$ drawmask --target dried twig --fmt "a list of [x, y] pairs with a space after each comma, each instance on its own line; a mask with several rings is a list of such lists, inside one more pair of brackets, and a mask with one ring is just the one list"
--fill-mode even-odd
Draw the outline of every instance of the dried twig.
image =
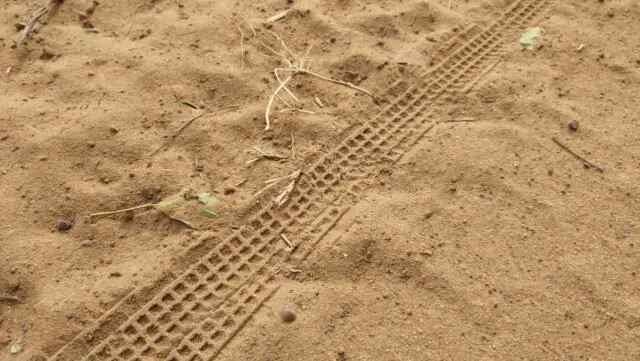
[[[264, 30], [279, 41], [282, 50], [278, 51], [258, 39], [260, 44], [274, 56], [264, 55], [263, 56], [274, 59], [280, 63], [286, 65], [286, 67], [278, 67], [272, 70], [279, 84], [269, 98], [265, 112], [265, 131], [271, 128], [270, 116], [272, 107], [276, 97], [279, 97], [279, 93], [284, 90], [297, 102], [298, 99], [286, 85], [297, 75], [304, 74], [331, 83], [347, 87], [356, 90], [365, 94], [372, 98], [375, 104], [379, 104], [379, 100], [369, 91], [363, 88], [346, 81], [333, 79], [310, 70], [310, 63], [307, 59], [308, 55], [311, 50], [313, 43], [307, 48], [303, 55], [297, 55], [288, 47], [283, 39], [277, 34], [268, 30]], [[280, 73], [289, 73], [288, 77], [283, 78]], [[317, 97], [315, 99], [316, 103], [322, 107], [321, 103]]]
[[600, 172], [604, 172], [604, 169], [581, 156], [576, 153], [569, 148], [558, 140], [558, 139], [554, 137], [550, 138], [560, 147], [575, 158], [583, 162], [583, 165], [587, 168], [593, 168]]
[[[162, 149], [166, 146], [181, 134], [184, 130], [186, 128], [196, 120], [204, 115], [213, 112], [211, 111], [205, 111], [201, 113], [190, 119], [186, 122], [172, 134], [170, 138], [168, 139], [161, 145], [150, 153], [149, 156], [152, 156]], [[231, 105], [229, 106], [220, 107], [219, 109], [223, 109], [236, 108], [240, 105]]]
[[6, 295], [0, 295], [0, 302], [11, 302], [22, 303], [22, 299], [16, 296]]
[[286, 159], [287, 157], [282, 156], [278, 154], [264, 151], [256, 147], [253, 148], [257, 151], [256, 156], [257, 157], [251, 160], [247, 161], [247, 164], [251, 164], [264, 159], [265, 160], [280, 161]]
[[26, 40], [31, 37], [35, 26], [37, 23], [44, 15], [53, 11], [65, 1], [63, 0], [46, 0], [44, 4], [33, 13], [25, 25], [22, 35], [19, 41], [18, 45], [22, 45]]

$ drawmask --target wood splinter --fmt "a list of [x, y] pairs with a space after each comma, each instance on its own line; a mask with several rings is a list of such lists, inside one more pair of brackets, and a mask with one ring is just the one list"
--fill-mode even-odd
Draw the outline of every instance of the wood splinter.
[[298, 245], [299, 244], [291, 242], [285, 234], [281, 233], [280, 236], [285, 243], [289, 249], [289, 252], [294, 252]]

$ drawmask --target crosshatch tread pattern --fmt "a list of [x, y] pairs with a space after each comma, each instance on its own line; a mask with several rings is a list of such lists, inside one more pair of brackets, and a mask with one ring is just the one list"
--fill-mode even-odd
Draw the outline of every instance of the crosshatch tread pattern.
[[[527, 25], [552, 4], [553, 0], [515, 0], [500, 18], [486, 28], [471, 24], [447, 42], [435, 58], [438, 63], [429, 68], [413, 84], [397, 83], [394, 92], [401, 92], [383, 111], [347, 136], [338, 146], [318, 159], [300, 179], [288, 203], [279, 209], [272, 202], [252, 217], [240, 228], [183, 273], [176, 277], [150, 300], [131, 311], [117, 306], [107, 313], [123, 313], [125, 320], [112, 330], [105, 328], [93, 334], [107, 335], [103, 339], [89, 343], [80, 335], [51, 357], [50, 361], [144, 361], [148, 360], [187, 361], [213, 360], [260, 307], [279, 288], [274, 278], [278, 268], [287, 262], [303, 261], [368, 186], [371, 179], [385, 166], [394, 163], [414, 145], [435, 123], [432, 107], [443, 96], [466, 90], [489, 67], [498, 61], [506, 44], [515, 30]], [[291, 252], [279, 236], [283, 233], [294, 236], [299, 245]]]

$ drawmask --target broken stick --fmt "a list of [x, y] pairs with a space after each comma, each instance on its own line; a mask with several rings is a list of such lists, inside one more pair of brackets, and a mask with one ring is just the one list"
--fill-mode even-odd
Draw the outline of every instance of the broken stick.
[[22, 35], [17, 45], [22, 45], [26, 40], [26, 39], [31, 37], [36, 24], [45, 14], [53, 12], [59, 6], [65, 1], [63, 0], [46, 0], [44, 4], [37, 10], [32, 14], [27, 22], [24, 27]]
[[575, 158], [583, 162], [583, 165], [587, 168], [593, 168], [600, 172], [604, 172], [604, 169], [581, 156], [576, 153], [567, 146], [560, 142], [557, 138], [553, 137], [551, 137], [552, 141], [555, 143], [564, 150]]

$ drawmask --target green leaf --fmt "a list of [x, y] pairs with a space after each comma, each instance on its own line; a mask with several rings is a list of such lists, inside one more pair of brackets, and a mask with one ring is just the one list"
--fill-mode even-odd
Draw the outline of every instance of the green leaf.
[[16, 354], [20, 352], [22, 352], [23, 348], [21, 343], [17, 342], [17, 343], [12, 344], [10, 348], [10, 353], [12, 354]]
[[210, 210], [203, 209], [199, 211], [198, 210], [198, 215], [206, 217], [212, 219], [220, 219], [221, 217], [218, 213]]
[[532, 28], [527, 28], [522, 35], [520, 39], [520, 43], [524, 49], [534, 49], [535, 41], [541, 37], [545, 32], [543, 28], [537, 27]]
[[209, 205], [215, 203], [216, 201], [216, 197], [208, 193], [202, 193], [197, 195], [198, 201], [200, 203], [205, 205]]

